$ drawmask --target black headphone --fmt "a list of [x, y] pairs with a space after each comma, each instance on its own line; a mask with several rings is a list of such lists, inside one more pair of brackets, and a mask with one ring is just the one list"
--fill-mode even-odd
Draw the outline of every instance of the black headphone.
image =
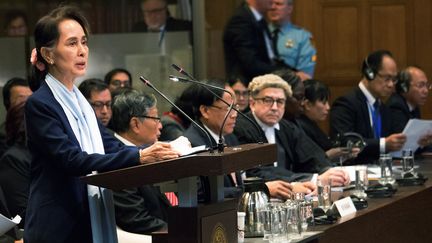
[[406, 70], [408, 69], [405, 69], [399, 72], [397, 81], [396, 86], [396, 91], [399, 93], [407, 93], [409, 90], [409, 88], [411, 80], [411, 74]]
[[368, 61], [369, 56], [367, 56], [364, 61], [366, 67], [364, 68], [363, 73], [367, 80], [371, 81], [372, 80], [375, 78], [375, 73], [373, 69], [369, 66]]

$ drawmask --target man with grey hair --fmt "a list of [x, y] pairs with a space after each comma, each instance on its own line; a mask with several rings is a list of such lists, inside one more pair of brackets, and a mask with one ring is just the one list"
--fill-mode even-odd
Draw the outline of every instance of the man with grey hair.
[[333, 185], [345, 185], [350, 182], [348, 174], [342, 170], [331, 168], [331, 164], [326, 157], [324, 151], [304, 134], [297, 126], [282, 118], [284, 113], [286, 99], [292, 95], [291, 87], [282, 79], [278, 76], [273, 74], [269, 74], [261, 76], [255, 77], [251, 82], [248, 87], [250, 94], [250, 106], [251, 112], [245, 114], [255, 121], [262, 130], [257, 130], [249, 121], [242, 117], [238, 118], [234, 133], [241, 143], [251, 143], [258, 142], [275, 143], [277, 146], [277, 162], [272, 166], [265, 166], [249, 170], [250, 174], [269, 180], [283, 180], [287, 181], [308, 180], [314, 180], [319, 179], [326, 183], [331, 177]]
[[[162, 127], [156, 106], [156, 98], [152, 95], [147, 94], [134, 90], [122, 92], [116, 97], [112, 106], [113, 115], [112, 122], [114, 132], [114, 136], [126, 145], [133, 146], [143, 146], [153, 144], [147, 148], [153, 148], [154, 154], [156, 156], [167, 151], [159, 147], [161, 143], [157, 141]], [[125, 189], [113, 192], [114, 198], [116, 222], [119, 227], [126, 231], [141, 234], [148, 234], [155, 231], [167, 229], [167, 222], [168, 217], [167, 213], [170, 203], [164, 194], [160, 192], [159, 188], [151, 185], [146, 185], [136, 188]]]

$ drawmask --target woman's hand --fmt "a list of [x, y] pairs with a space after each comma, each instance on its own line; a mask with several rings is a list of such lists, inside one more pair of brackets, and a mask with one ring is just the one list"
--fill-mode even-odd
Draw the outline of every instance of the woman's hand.
[[178, 152], [174, 151], [169, 143], [161, 142], [157, 142], [152, 145], [146, 148], [139, 151], [140, 155], [140, 163], [142, 164], [154, 162], [164, 160], [170, 159], [177, 158], [180, 156]]

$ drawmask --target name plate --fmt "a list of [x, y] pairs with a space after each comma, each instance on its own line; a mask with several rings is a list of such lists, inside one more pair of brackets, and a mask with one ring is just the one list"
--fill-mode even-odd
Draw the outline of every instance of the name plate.
[[356, 212], [357, 211], [355, 207], [351, 198], [350, 197], [346, 197], [344, 198], [339, 200], [335, 202], [334, 203], [338, 211], [342, 218], [343, 217]]

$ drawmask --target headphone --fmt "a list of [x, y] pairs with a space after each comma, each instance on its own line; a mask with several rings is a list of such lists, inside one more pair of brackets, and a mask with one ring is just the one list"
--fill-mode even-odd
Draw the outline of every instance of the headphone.
[[409, 90], [409, 88], [411, 80], [411, 75], [406, 69], [399, 72], [397, 81], [396, 86], [396, 91], [399, 93], [407, 93]]
[[368, 62], [369, 56], [367, 56], [364, 61], [366, 67], [364, 68], [363, 73], [367, 80], [371, 81], [372, 80], [375, 78], [375, 73], [373, 69], [369, 66]]

